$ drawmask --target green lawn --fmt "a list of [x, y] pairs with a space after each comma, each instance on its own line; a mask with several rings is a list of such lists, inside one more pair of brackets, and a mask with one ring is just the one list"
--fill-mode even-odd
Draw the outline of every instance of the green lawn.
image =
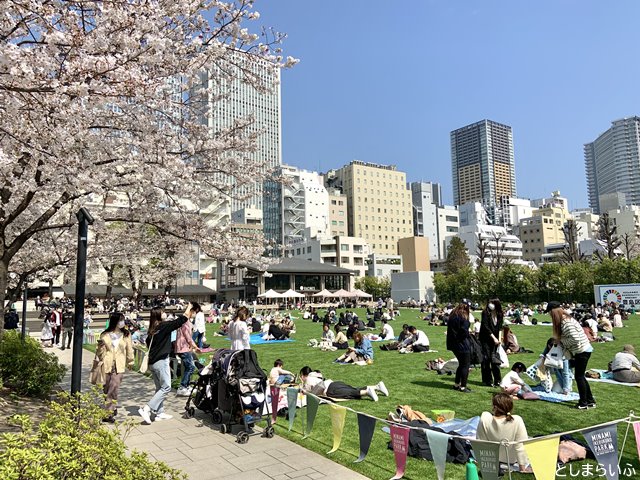
[[[344, 381], [355, 386], [374, 384], [383, 379], [390, 392], [389, 398], [381, 396], [378, 404], [368, 400], [346, 402], [342, 404], [384, 419], [397, 404], [407, 404], [427, 414], [433, 409], [452, 409], [458, 418], [470, 418], [490, 409], [493, 389], [482, 386], [479, 369], [471, 372], [469, 383], [472, 394], [461, 394], [452, 390], [453, 376], [439, 376], [434, 372], [425, 370], [425, 361], [441, 356], [447, 359], [454, 357], [445, 348], [445, 327], [430, 327], [420, 320], [419, 310], [403, 309], [400, 317], [391, 323], [398, 334], [403, 323], [414, 324], [426, 332], [436, 353], [402, 355], [395, 352], [384, 352], [374, 343], [375, 363], [366, 367], [332, 364], [338, 352], [323, 352], [305, 345], [310, 338], [321, 338], [321, 325], [303, 320], [297, 311], [295, 342], [291, 343], [255, 346], [262, 368], [268, 371], [277, 357], [283, 359], [286, 369], [296, 372], [305, 365], [321, 370], [326, 378]], [[592, 382], [591, 387], [599, 406], [595, 410], [581, 411], [574, 409], [572, 404], [555, 404], [539, 401], [517, 401], [514, 411], [524, 418], [530, 436], [539, 435], [585, 427], [627, 416], [632, 409], [638, 410], [639, 389]], [[360, 451], [356, 415], [348, 412], [340, 450], [328, 457], [373, 479], [389, 479], [395, 472], [393, 452], [387, 448], [388, 435], [381, 431], [382, 424], [378, 425], [368, 456], [363, 463], [353, 464]], [[292, 432], [287, 432], [288, 421], [279, 417], [276, 433], [323, 455], [332, 448], [332, 436], [328, 407], [320, 406], [311, 437], [302, 440], [303, 417], [307, 418], [305, 410], [299, 410]], [[640, 348], [640, 319], [635, 315], [624, 329], [616, 329], [616, 342], [596, 344], [588, 367], [604, 368], [624, 343], [631, 343]], [[551, 328], [540, 326], [528, 327], [515, 325], [514, 330], [521, 345], [536, 352], [540, 352], [551, 335]], [[409, 458], [405, 479], [437, 478], [433, 462]], [[621, 464], [631, 463], [640, 472], [635, 441], [632, 428]], [[228, 340], [211, 335], [218, 325], [207, 325], [207, 337], [214, 348], [228, 346]], [[446, 479], [463, 479], [465, 475], [463, 466], [447, 464]], [[538, 353], [510, 356], [511, 363], [521, 360], [528, 366], [537, 359]], [[619, 427], [619, 444], [621, 447], [625, 425]], [[514, 475], [513, 478], [532, 478], [532, 475]], [[538, 316], [546, 321], [550, 317]]]

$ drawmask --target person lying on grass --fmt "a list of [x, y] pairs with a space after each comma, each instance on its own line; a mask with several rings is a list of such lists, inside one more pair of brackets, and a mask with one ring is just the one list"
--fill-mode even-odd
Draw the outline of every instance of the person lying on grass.
[[300, 378], [302, 383], [301, 388], [304, 392], [308, 392], [319, 396], [323, 396], [336, 399], [343, 399], [347, 400], [356, 399], [361, 399], [364, 397], [368, 397], [377, 402], [378, 398], [377, 391], [386, 396], [390, 395], [385, 385], [382, 381], [375, 385], [363, 387], [354, 387], [340, 381], [334, 381], [329, 379], [325, 379], [319, 370], [313, 370], [308, 366], [304, 366], [300, 372]]
[[347, 363], [364, 362], [368, 364], [373, 363], [373, 349], [370, 340], [364, 336], [361, 332], [355, 332], [353, 337], [354, 341], [354, 346], [348, 348], [346, 353], [339, 357], [335, 362], [338, 363]]

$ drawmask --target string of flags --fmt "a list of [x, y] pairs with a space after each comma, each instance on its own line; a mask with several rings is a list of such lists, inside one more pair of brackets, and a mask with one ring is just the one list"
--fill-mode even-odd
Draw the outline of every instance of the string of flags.
[[[621, 471], [618, 453], [618, 424], [627, 423], [622, 449], [624, 448], [630, 427], [633, 427], [639, 458], [640, 454], [640, 417], [636, 416], [633, 411], [626, 417], [590, 427], [533, 438], [520, 442], [496, 442], [471, 439], [467, 437], [404, 425], [366, 414], [306, 392], [307, 405], [306, 416], [303, 429], [303, 439], [311, 434], [319, 405], [323, 403], [328, 404], [333, 436], [333, 445], [328, 455], [339, 449], [348, 410], [356, 414], [359, 434], [359, 455], [354, 463], [362, 462], [368, 454], [377, 422], [389, 425], [396, 467], [395, 474], [391, 480], [399, 480], [404, 476], [406, 469], [410, 430], [421, 430], [425, 432], [431, 451], [439, 480], [444, 480], [449, 439], [455, 438], [470, 440], [476, 465], [482, 473], [483, 480], [498, 480], [500, 469], [500, 450], [519, 443], [523, 444], [536, 478], [540, 480], [555, 480], [557, 471], [557, 458], [560, 436], [575, 433], [582, 433], [598, 464], [597, 471], [608, 480], [619, 480]], [[289, 432], [293, 426], [296, 414], [298, 396], [301, 392], [299, 388], [288, 387], [287, 395]], [[273, 422], [277, 420], [277, 407], [279, 387], [272, 387], [271, 395]], [[557, 455], [550, 455], [554, 450]]]

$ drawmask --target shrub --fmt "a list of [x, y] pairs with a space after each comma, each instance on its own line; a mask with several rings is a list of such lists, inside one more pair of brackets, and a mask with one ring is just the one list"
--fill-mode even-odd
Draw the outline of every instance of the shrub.
[[97, 479], [112, 480], [175, 480], [184, 479], [185, 475], [161, 462], [155, 462], [149, 459], [146, 453], [134, 451], [129, 454], [122, 438], [130, 424], [117, 424], [112, 428], [102, 425], [104, 397], [95, 390], [90, 393], [71, 396], [66, 392], [60, 395], [60, 403], [51, 402], [51, 410], [35, 431], [28, 416], [20, 415], [13, 417], [13, 422], [21, 427], [21, 433], [8, 433], [0, 435], [0, 477], [4, 480], [93, 480]]
[[62, 379], [66, 370], [64, 366], [60, 365], [57, 358], [54, 354], [43, 351], [37, 340], [26, 336], [23, 344], [20, 334], [15, 331], [5, 331], [0, 338], [0, 377], [5, 385], [15, 390], [17, 394], [45, 398]]

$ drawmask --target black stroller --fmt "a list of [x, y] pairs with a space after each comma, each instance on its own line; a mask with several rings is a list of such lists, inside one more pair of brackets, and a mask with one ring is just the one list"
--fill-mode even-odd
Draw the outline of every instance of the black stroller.
[[243, 444], [248, 442], [250, 436], [257, 435], [253, 430], [253, 426], [265, 417], [267, 424], [261, 435], [267, 438], [274, 437], [274, 429], [271, 423], [271, 416], [265, 408], [267, 377], [264, 371], [260, 368], [255, 351], [251, 350], [218, 350], [212, 359], [209, 365], [202, 370], [200, 378], [193, 388], [192, 395], [187, 402], [185, 409], [190, 417], [194, 415], [194, 408], [191, 404], [192, 400], [195, 407], [212, 415], [212, 422], [218, 426], [222, 433], [231, 433], [236, 435], [237, 442]]

